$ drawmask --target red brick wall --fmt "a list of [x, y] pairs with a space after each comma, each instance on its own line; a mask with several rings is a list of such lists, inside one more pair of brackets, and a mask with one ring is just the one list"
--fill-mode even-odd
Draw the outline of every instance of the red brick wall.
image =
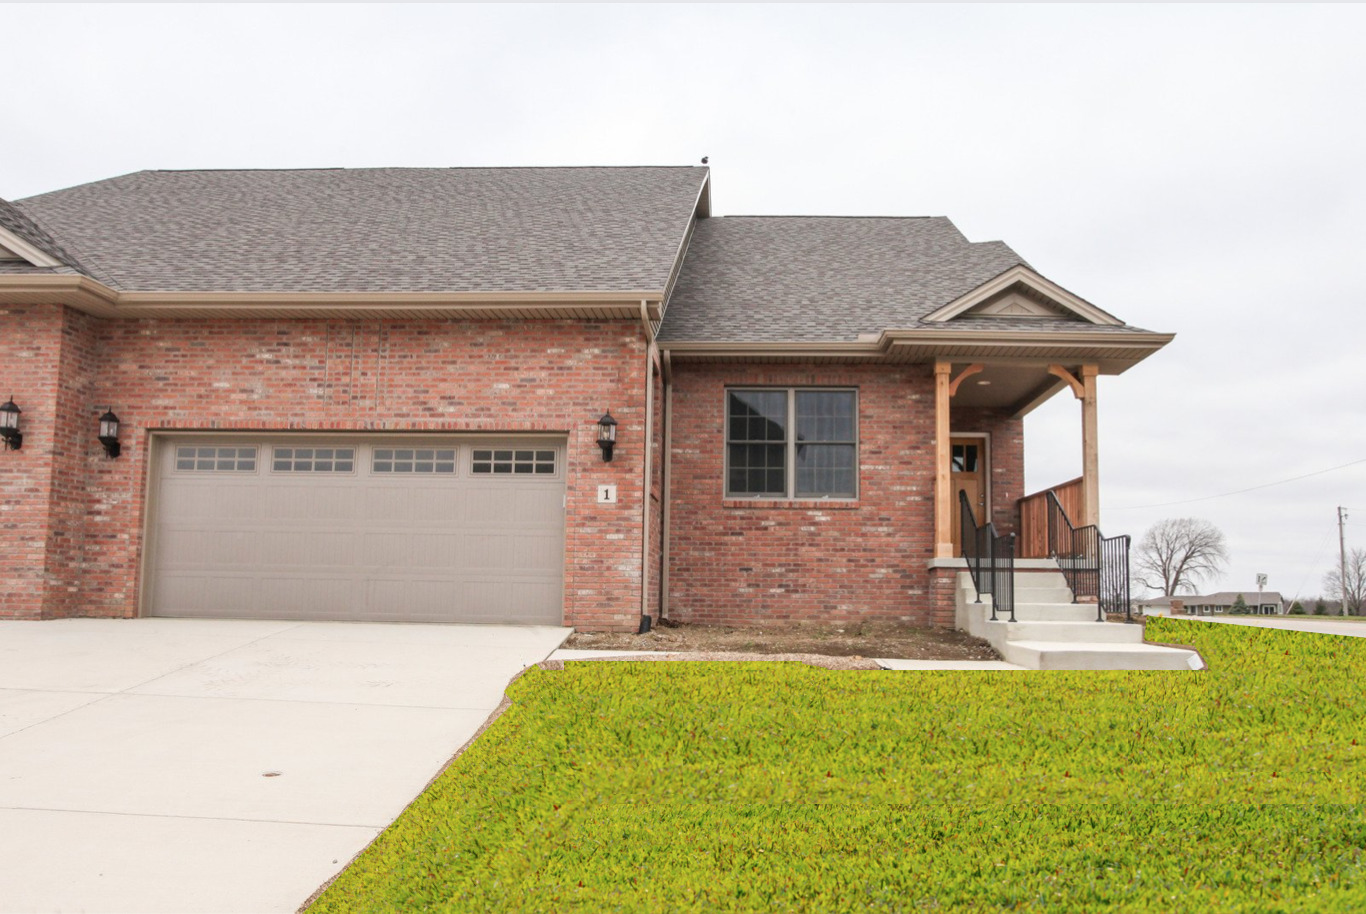
[[48, 590], [46, 580], [51, 514], [55, 422], [53, 405], [58, 400], [60, 357], [63, 341], [64, 318], [61, 308], [8, 306], [0, 310], [0, 403], [12, 397], [23, 411], [20, 420], [24, 440], [19, 451], [0, 451], [0, 552], [6, 569], [0, 593], [0, 618], [41, 618]]
[[[13, 560], [0, 601], [0, 615], [17, 618], [63, 615], [136, 616], [149, 434], [156, 429], [543, 431], [568, 434], [565, 593], [566, 623], [589, 629], [635, 629], [639, 617], [644, 436], [644, 339], [636, 322], [486, 321], [167, 320], [101, 321], [55, 306], [0, 311], [0, 380], [24, 409], [25, 445], [21, 453], [0, 455], [0, 546]], [[123, 457], [107, 461], [96, 439], [96, 418], [110, 405], [123, 421]], [[604, 464], [596, 444], [596, 418], [607, 408], [620, 422], [615, 460]], [[596, 485], [617, 484], [618, 505], [597, 505]]]
[[[718, 624], [757, 624], [799, 621], [835, 624], [863, 618], [952, 626], [954, 622], [953, 572], [932, 575], [935, 450], [933, 376], [928, 366], [810, 366], [677, 363], [674, 370], [668, 616], [675, 620]], [[859, 395], [859, 499], [780, 502], [723, 498], [725, 387], [751, 385], [856, 387]], [[987, 432], [991, 437], [991, 468], [996, 522], [1002, 532], [1014, 530], [1015, 502], [1023, 487], [1023, 423], [993, 410], [957, 410], [951, 416], [954, 433]]]
[[[674, 364], [668, 616], [674, 620], [722, 624], [757, 624], [805, 621], [832, 623], [869, 618], [931, 623], [926, 567], [933, 552], [934, 408], [932, 377], [926, 366]], [[855, 500], [776, 502], [723, 498], [725, 387], [749, 385], [857, 387], [859, 410], [859, 498]]]

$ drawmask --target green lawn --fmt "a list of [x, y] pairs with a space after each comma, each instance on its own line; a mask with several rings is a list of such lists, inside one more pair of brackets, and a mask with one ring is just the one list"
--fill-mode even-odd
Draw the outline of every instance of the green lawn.
[[1366, 785], [1366, 640], [1163, 618], [1149, 623], [1149, 640], [1196, 645], [1210, 671], [1105, 673], [833, 672], [790, 664], [577, 663], [558, 673], [532, 671], [511, 688], [512, 706], [311, 908], [316, 912], [415, 910], [486, 911], [1314, 911], [1365, 911]]

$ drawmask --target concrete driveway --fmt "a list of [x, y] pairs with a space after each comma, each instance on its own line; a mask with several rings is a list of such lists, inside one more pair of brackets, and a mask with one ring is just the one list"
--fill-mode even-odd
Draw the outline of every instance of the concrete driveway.
[[510, 678], [559, 647], [571, 629], [515, 626], [399, 625], [143, 619], [0, 622], [0, 911], [290, 912], [395, 818], [496, 707]]

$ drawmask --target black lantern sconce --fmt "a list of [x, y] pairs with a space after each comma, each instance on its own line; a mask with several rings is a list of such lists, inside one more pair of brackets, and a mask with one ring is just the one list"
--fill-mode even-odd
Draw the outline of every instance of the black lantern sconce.
[[99, 433], [98, 438], [109, 458], [117, 458], [121, 452], [121, 447], [118, 437], [120, 421], [110, 408], [99, 420]]
[[12, 398], [0, 406], [0, 437], [3, 437], [6, 450], [17, 450], [21, 448], [23, 436], [20, 430], [20, 419], [21, 409], [16, 405]]
[[613, 455], [613, 450], [616, 440], [617, 422], [608, 411], [598, 421], [598, 434], [597, 443], [602, 451], [604, 462], [611, 462]]

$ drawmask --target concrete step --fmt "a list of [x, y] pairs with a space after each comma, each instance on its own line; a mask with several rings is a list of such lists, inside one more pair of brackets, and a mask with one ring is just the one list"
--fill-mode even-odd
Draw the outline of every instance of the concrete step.
[[1031, 669], [1046, 670], [1189, 670], [1202, 668], [1199, 658], [1193, 651], [1147, 644], [1122, 644], [1099, 642], [1009, 641], [997, 647], [1005, 661]]
[[1019, 621], [1012, 623], [1007, 621], [987, 622], [988, 628], [1003, 627], [1004, 640], [1013, 641], [1087, 643], [1143, 643], [1143, 626], [1113, 623], [1097, 622], [1093, 618], [1089, 621]]
[[1015, 609], [1016, 621], [1092, 622], [1096, 624], [1097, 609], [1095, 604], [1079, 604], [1068, 602], [1038, 603], [1024, 603], [1016, 600]]

